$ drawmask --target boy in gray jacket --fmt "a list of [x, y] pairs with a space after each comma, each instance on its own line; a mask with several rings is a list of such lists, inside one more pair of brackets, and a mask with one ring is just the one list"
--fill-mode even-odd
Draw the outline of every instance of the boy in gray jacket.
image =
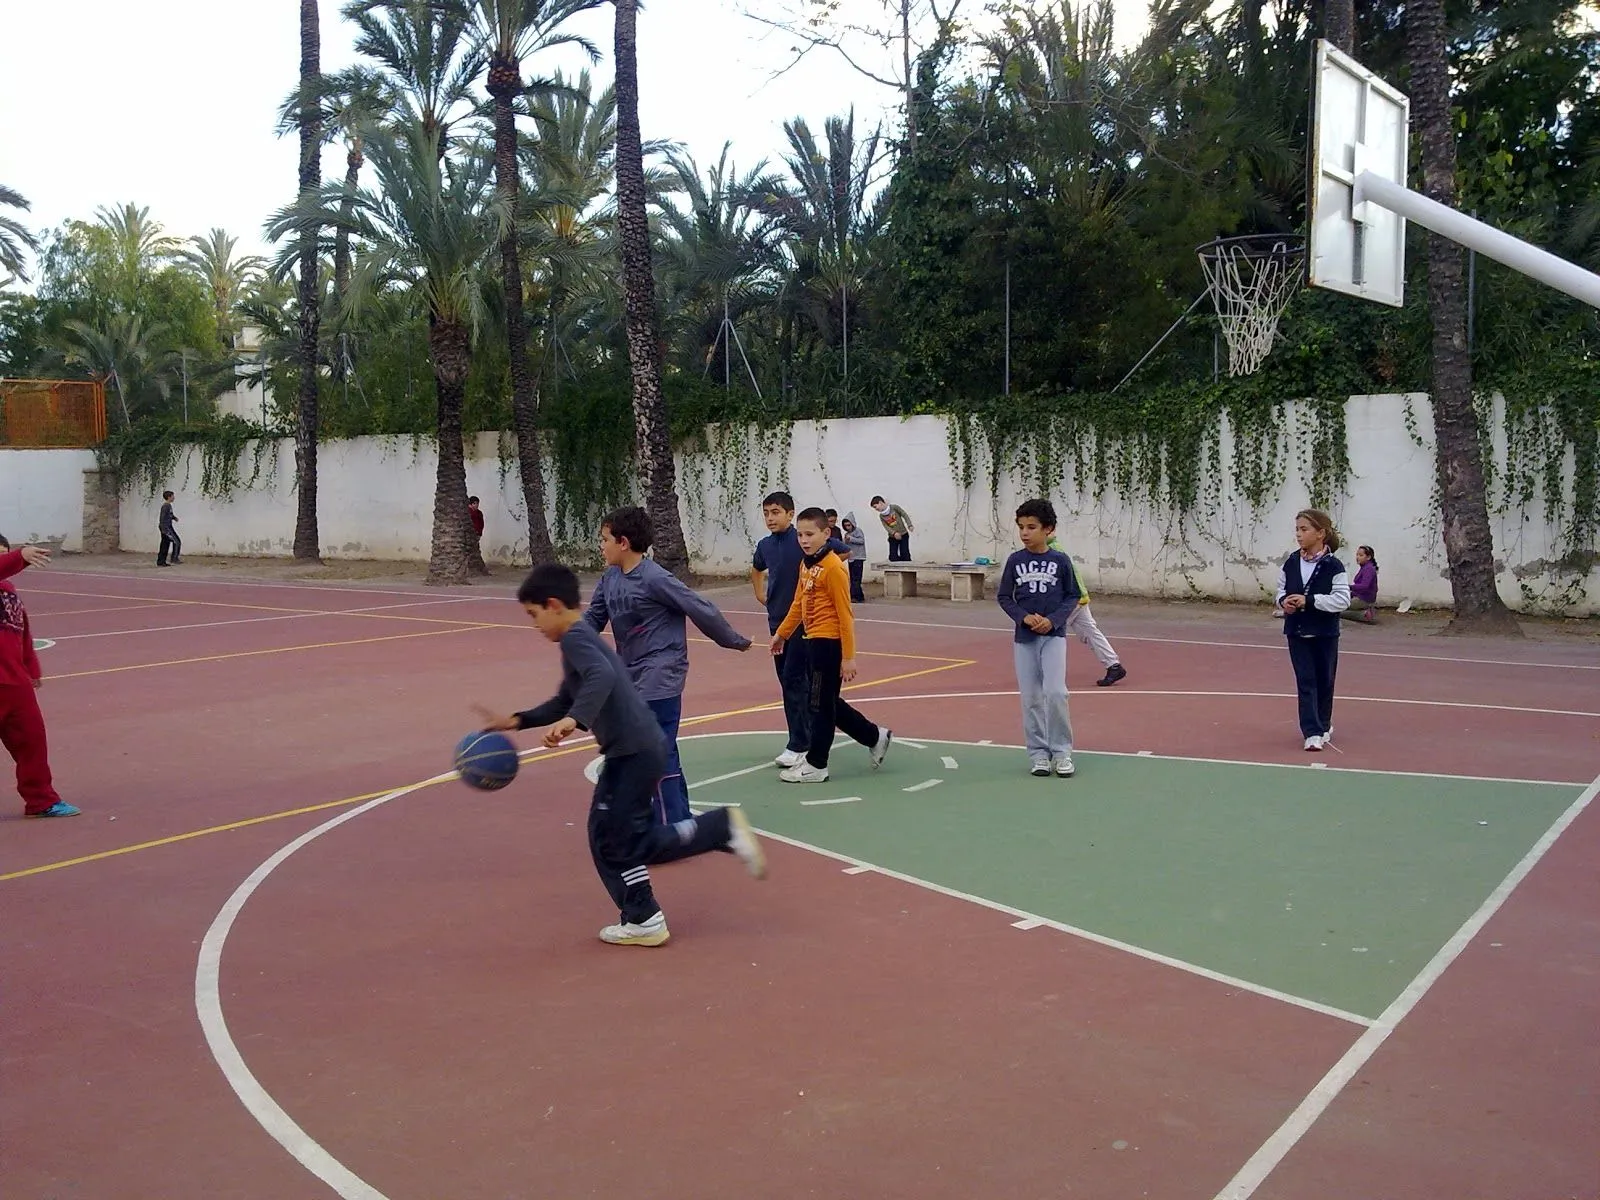
[[842, 540], [849, 552], [847, 563], [850, 579], [850, 598], [853, 603], [865, 603], [865, 598], [862, 588], [862, 581], [866, 558], [866, 543], [865, 534], [856, 523], [853, 510], [845, 514], [841, 523]]
[[653, 541], [653, 526], [647, 513], [639, 506], [617, 509], [606, 518], [601, 527], [601, 550], [608, 567], [597, 584], [584, 619], [598, 634], [610, 623], [618, 654], [634, 686], [656, 718], [666, 739], [667, 765], [656, 791], [657, 820], [668, 825], [691, 817], [677, 744], [688, 665], [686, 619], [721, 648], [748, 651], [752, 641], [734, 629], [718, 609], [644, 554]]

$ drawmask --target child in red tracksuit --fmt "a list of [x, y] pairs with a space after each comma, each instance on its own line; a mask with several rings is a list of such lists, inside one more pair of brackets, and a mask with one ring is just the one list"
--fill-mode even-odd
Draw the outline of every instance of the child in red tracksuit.
[[34, 648], [26, 610], [9, 578], [31, 565], [49, 563], [50, 551], [29, 545], [13, 551], [8, 540], [0, 535], [0, 741], [16, 761], [17, 785], [25, 805], [26, 817], [59, 817], [79, 815], [80, 809], [62, 800], [54, 790], [48, 759], [45, 723], [34, 691], [41, 685], [41, 669]]

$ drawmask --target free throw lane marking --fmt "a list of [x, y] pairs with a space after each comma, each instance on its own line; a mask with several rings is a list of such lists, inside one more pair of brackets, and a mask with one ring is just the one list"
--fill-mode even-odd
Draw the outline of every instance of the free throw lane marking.
[[863, 866], [851, 866], [843, 869], [843, 873], [847, 875], [857, 875], [870, 872], [871, 868]]
[[956, 759], [950, 756], [942, 756], [942, 764], [946, 770], [957, 770], [959, 765]]
[[940, 778], [932, 778], [917, 784], [900, 789], [904, 792], [911, 793], [927, 790], [942, 784], [944, 780]]
[[1020, 930], [1030, 930], [1041, 927], [1042, 922], [1035, 919], [1023, 919], [1012, 922], [1012, 926]]
[[1405, 1018], [1500, 908], [1558, 839], [1600, 792], [1599, 776], [1572, 803], [1416, 977], [1318, 1083], [1296, 1109], [1218, 1194], [1217, 1200], [1246, 1200], [1251, 1196], [1373, 1056], [1399, 1024]]
[[803, 800], [799, 803], [803, 806], [823, 806], [836, 805], [860, 802], [863, 797], [855, 796], [844, 797], [829, 799]]

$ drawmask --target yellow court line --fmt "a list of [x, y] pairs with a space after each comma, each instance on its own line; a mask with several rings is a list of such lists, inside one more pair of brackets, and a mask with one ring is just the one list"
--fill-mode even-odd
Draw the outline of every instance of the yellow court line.
[[52, 681], [162, 667], [203, 663], [300, 651], [349, 646], [444, 635], [470, 631], [475, 628], [486, 628], [490, 626], [474, 626], [466, 628], [452, 628], [391, 635], [254, 650], [97, 669], [46, 676], [46, 681]]
[[[136, 604], [120, 605], [101, 608], [90, 608], [60, 611], [43, 611], [33, 614], [42, 619], [46, 619], [74, 615], [89, 615], [161, 607], [161, 603], [147, 602]], [[30, 590], [30, 595], [38, 593], [34, 590]]]
[[[206, 836], [376, 799], [398, 789], [387, 789], [346, 798], [282, 811], [73, 858], [45, 864], [0, 875], [0, 882], [17, 879], [169, 845]], [[780, 702], [727, 710], [686, 719], [680, 724], [688, 726], [781, 709]], [[851, 691], [941, 672], [975, 664], [977, 660], [961, 660], [947, 665], [850, 685], [842, 690]], [[527, 761], [534, 762], [593, 751], [591, 743], [549, 751], [536, 751], [527, 757]], [[449, 781], [451, 777], [445, 776], [413, 786], [412, 791]]]

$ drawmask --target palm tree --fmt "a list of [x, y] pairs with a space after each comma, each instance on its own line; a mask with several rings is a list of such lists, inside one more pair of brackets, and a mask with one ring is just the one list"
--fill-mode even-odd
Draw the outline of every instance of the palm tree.
[[[320, 308], [319, 265], [319, 227], [314, 223], [299, 229], [299, 381], [295, 443], [298, 499], [293, 554], [296, 560], [321, 562], [317, 504], [317, 444], [319, 431], [318, 356]], [[310, 205], [320, 186], [321, 120], [315, 97], [321, 81], [319, 12], [317, 0], [300, 0], [300, 80], [301, 98], [298, 184], [301, 204]]]
[[[8, 216], [0, 216], [0, 268], [25, 283], [28, 279], [23, 250], [38, 253], [40, 246], [38, 240], [20, 221]], [[27, 212], [31, 207], [29, 201], [12, 189], [0, 184], [0, 206], [17, 208]]]
[[163, 262], [181, 255], [183, 243], [165, 234], [161, 225], [150, 218], [148, 208], [128, 203], [116, 208], [101, 207], [96, 210], [97, 223], [111, 234], [117, 266], [116, 299], [126, 311], [139, 311], [141, 307], [141, 288], [143, 281], [152, 278]]
[[[533, 53], [561, 44], [581, 43], [594, 58], [599, 54], [586, 41], [556, 32], [573, 14], [595, 7], [600, 0], [469, 0], [465, 13], [472, 22], [480, 50], [488, 56], [486, 87], [492, 101], [496, 190], [499, 203], [513, 213], [517, 210], [519, 186], [518, 140], [514, 102], [525, 91], [520, 64]], [[527, 358], [527, 332], [517, 224], [508, 222], [500, 247], [501, 269], [512, 394], [512, 409], [528, 524], [530, 556], [534, 563], [550, 561], [556, 557], [549, 533], [538, 424], [539, 394]]]
[[219, 338], [225, 346], [231, 347], [235, 331], [234, 318], [235, 307], [250, 280], [266, 268], [266, 260], [256, 255], [233, 257], [237, 240], [220, 228], [213, 228], [206, 237], [195, 236], [190, 239], [191, 249], [182, 252], [181, 258], [206, 287], [213, 299]]
[[[1430, 234], [1426, 242], [1429, 309], [1433, 326], [1431, 399], [1434, 413], [1437, 482], [1454, 611], [1450, 632], [1492, 632], [1521, 635], [1520, 628], [1498, 594], [1478, 420], [1472, 397], [1471, 361], [1466, 339], [1466, 310], [1462, 247], [1438, 234]], [[1411, 0], [1405, 15], [1411, 73], [1412, 119], [1420, 135], [1423, 193], [1440, 203], [1453, 204], [1456, 198], [1456, 145], [1450, 101], [1450, 72], [1445, 36], [1444, 0]]]
[[146, 325], [137, 313], [112, 312], [101, 327], [76, 320], [67, 320], [59, 353], [66, 364], [87, 370], [91, 375], [111, 381], [124, 419], [124, 428], [131, 428], [135, 411], [146, 410], [170, 398], [175, 354], [161, 350], [168, 330], [160, 324]]
[[[492, 165], [483, 155], [448, 161], [438, 150], [443, 129], [414, 122], [369, 134], [366, 154], [379, 188], [348, 193], [340, 186], [324, 188], [319, 198], [276, 214], [271, 225], [279, 231], [347, 220], [360, 247], [352, 271], [348, 303], [357, 311], [391, 289], [406, 288], [427, 308], [429, 352], [436, 390], [436, 435], [438, 455], [431, 551], [427, 582], [432, 584], [468, 583], [475, 543], [468, 514], [463, 437], [463, 407], [472, 343], [488, 312], [484, 294], [489, 261], [511, 216], [492, 196], [489, 181]], [[340, 216], [347, 202], [352, 216]]]
[[638, 466], [655, 532], [656, 557], [661, 565], [681, 576], [688, 574], [688, 554], [683, 535], [668, 413], [662, 386], [662, 368], [652, 272], [646, 186], [639, 124], [636, 28], [637, 0], [615, 0], [614, 57], [618, 116], [616, 178], [617, 213], [626, 315], [626, 336], [632, 377]]

